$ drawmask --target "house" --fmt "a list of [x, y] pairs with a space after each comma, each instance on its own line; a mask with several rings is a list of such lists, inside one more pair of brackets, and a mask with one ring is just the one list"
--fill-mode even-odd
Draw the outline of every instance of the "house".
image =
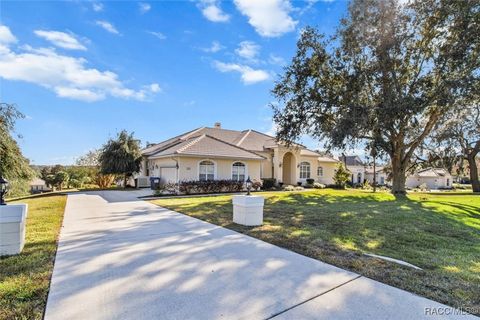
[[[388, 176], [383, 166], [376, 166], [375, 171], [375, 177], [376, 175], [375, 181], [377, 185], [382, 185], [380, 186], [388, 185], [388, 181], [387, 180]], [[373, 175], [374, 177], [374, 170], [373, 166], [369, 166], [365, 167], [365, 179], [371, 184], [375, 183], [374, 182]]]
[[51, 190], [46, 184], [44, 180], [39, 178], [35, 178], [29, 183], [30, 189], [31, 194], [46, 192], [51, 191]]
[[452, 188], [453, 179], [450, 173], [446, 170], [442, 168], [427, 168], [418, 171], [411, 175], [407, 177], [406, 184], [406, 188], [417, 188], [423, 184], [425, 184], [428, 189], [447, 189]]
[[351, 182], [353, 185], [358, 184], [363, 184], [366, 178], [365, 175], [366, 168], [366, 164], [361, 160], [359, 156], [353, 155], [355, 156], [342, 156], [338, 159], [345, 164], [346, 169], [350, 171], [351, 173]]
[[149, 177], [158, 177], [164, 182], [177, 182], [189, 180], [218, 180], [223, 179], [245, 181], [249, 176], [253, 182], [266, 178], [273, 178], [286, 185], [294, 185], [298, 182], [305, 183], [308, 178], [324, 184], [332, 184], [337, 160], [306, 148], [300, 145], [288, 147], [284, 144], [277, 142], [275, 138], [266, 134], [253, 130], [246, 130], [240, 131], [223, 129], [220, 123], [216, 123], [213, 127], [201, 127], [153, 145], [149, 145], [146, 149], [142, 150], [143, 159], [140, 174], [139, 181]]

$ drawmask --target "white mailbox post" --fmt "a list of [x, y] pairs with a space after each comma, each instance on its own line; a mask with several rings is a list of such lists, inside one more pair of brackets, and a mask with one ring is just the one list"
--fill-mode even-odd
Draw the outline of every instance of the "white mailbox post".
[[25, 242], [25, 226], [28, 209], [27, 204], [14, 204], [12, 205], [0, 205], [0, 256], [7, 255], [12, 255], [20, 253], [23, 249]]
[[263, 224], [263, 217], [264, 197], [259, 196], [245, 195], [234, 195], [232, 200], [233, 204], [233, 222], [239, 224], [249, 226], [258, 226]]

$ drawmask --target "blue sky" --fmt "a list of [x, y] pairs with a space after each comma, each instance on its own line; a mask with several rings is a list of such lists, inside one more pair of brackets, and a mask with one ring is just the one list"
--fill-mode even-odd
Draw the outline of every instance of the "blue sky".
[[[296, 41], [303, 27], [313, 24], [326, 34], [334, 32], [340, 18], [346, 14], [347, 1], [236, 0], [232, 1], [203, 0], [199, 1], [110, 1], [98, 2], [76, 1], [1, 1], [0, 6], [0, 98], [1, 102], [16, 103], [27, 118], [18, 122], [16, 131], [23, 136], [18, 140], [25, 155], [35, 164], [72, 164], [75, 158], [101, 145], [121, 129], [132, 131], [143, 142], [156, 142], [197, 127], [212, 126], [214, 122], [221, 122], [224, 129], [252, 129], [272, 133], [271, 109], [267, 106], [273, 99], [270, 92], [283, 66], [288, 63], [295, 52]], [[319, 146], [307, 137], [303, 142], [314, 149]]]

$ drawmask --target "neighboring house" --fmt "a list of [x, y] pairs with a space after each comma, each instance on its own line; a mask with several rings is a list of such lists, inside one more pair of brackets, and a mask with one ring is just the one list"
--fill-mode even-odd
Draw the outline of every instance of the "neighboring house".
[[[388, 176], [386, 172], [385, 171], [383, 166], [376, 166], [375, 170], [375, 174], [376, 178], [375, 181], [377, 185], [382, 185], [380, 186], [386, 185], [388, 184], [387, 177]], [[373, 166], [367, 166], [365, 170], [365, 179], [371, 184], [373, 184], [374, 180], [373, 178], [374, 174]]]
[[351, 172], [351, 183], [354, 184], [363, 184], [366, 178], [365, 175], [366, 168], [366, 164], [359, 158], [361, 157], [354, 155], [356, 156], [340, 156], [339, 161], [343, 162], [348, 170]]
[[30, 183], [30, 191], [32, 194], [36, 193], [40, 193], [44, 192], [51, 191], [51, 190], [46, 184], [44, 180], [39, 178], [34, 178]]
[[448, 189], [452, 187], [453, 178], [448, 171], [442, 168], [427, 168], [418, 171], [412, 175], [408, 176], [406, 182], [406, 188], [417, 188], [424, 183], [428, 189]]
[[338, 161], [328, 156], [323, 156], [300, 145], [289, 147], [277, 142], [274, 137], [252, 130], [239, 131], [222, 129], [220, 123], [216, 123], [214, 127], [202, 127], [153, 145], [149, 146], [142, 151], [143, 158], [139, 180], [146, 181], [145, 177], [159, 177], [164, 182], [176, 182], [188, 180], [216, 180], [223, 179], [244, 181], [248, 178], [259, 181], [264, 178], [274, 178], [278, 182], [294, 185], [298, 182], [305, 183], [306, 179], [311, 178], [321, 183], [332, 185], [335, 168]]

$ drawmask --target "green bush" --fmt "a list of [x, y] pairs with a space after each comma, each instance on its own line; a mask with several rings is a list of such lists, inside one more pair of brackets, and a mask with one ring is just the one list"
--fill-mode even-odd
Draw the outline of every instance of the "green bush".
[[343, 189], [345, 188], [348, 181], [350, 180], [351, 174], [345, 167], [343, 163], [339, 163], [336, 170], [335, 171], [334, 179], [336, 187], [339, 188]]
[[200, 181], [192, 180], [190, 181], [183, 181], [178, 184], [178, 190], [182, 193], [189, 194], [200, 193], [210, 193], [233, 192], [241, 192], [244, 188], [244, 181], [226, 180], [214, 180]]
[[274, 178], [263, 178], [262, 181], [262, 189], [265, 190], [269, 190], [274, 188], [276, 184], [276, 179]]

